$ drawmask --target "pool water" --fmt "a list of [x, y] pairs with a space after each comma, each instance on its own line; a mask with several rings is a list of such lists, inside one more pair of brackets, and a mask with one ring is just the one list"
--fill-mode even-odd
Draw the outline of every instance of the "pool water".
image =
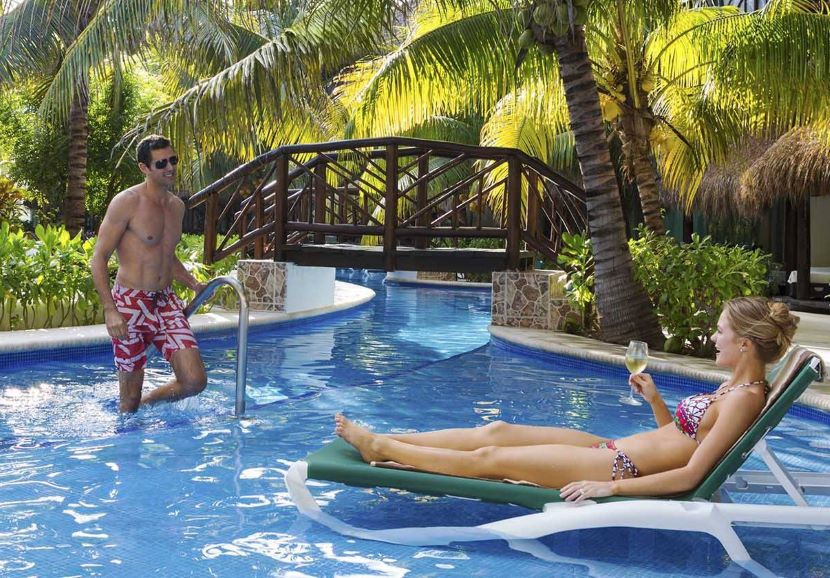
[[[252, 332], [249, 346], [248, 411], [243, 419], [233, 419], [235, 344], [231, 337], [204, 339], [202, 347], [210, 379], [209, 389], [196, 399], [150, 408], [128, 417], [116, 414], [117, 387], [109, 353], [103, 351], [30, 360], [2, 360], [0, 399], [0, 576], [502, 576], [508, 573], [526, 576], [750, 576], [727, 558], [719, 543], [703, 534], [617, 529], [579, 531], [544, 539], [548, 561], [511, 550], [500, 540], [425, 549], [349, 539], [298, 516], [281, 479], [286, 466], [332, 438], [332, 415], [339, 410], [382, 432], [484, 424], [492, 420], [580, 427], [603, 435], [620, 436], [653, 426], [649, 408], [619, 405], [618, 398], [626, 389], [623, 370], [519, 350], [488, 340], [490, 292], [382, 285], [381, 276], [352, 271], [352, 281], [367, 284], [378, 293], [372, 303], [339, 315]], [[477, 524], [528, 512], [523, 508], [417, 495], [389, 489], [364, 489], [311, 481], [312, 490], [328, 511], [353, 524], [373, 528], [441, 524]], [[782, 576], [830, 577], [830, 543], [827, 532], [749, 528], [739, 530], [753, 557]], [[772, 447], [787, 464], [799, 470], [830, 471], [830, 425], [827, 416], [811, 410], [788, 416], [770, 437]], [[669, 402], [675, 402], [691, 388], [708, 387], [662, 376], [657, 381]], [[148, 371], [149, 384], [165, 380], [164, 363], [155, 358]]]

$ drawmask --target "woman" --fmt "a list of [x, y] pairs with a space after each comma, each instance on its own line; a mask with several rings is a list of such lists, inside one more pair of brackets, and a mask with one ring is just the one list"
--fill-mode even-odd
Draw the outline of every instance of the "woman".
[[560, 488], [563, 499], [573, 501], [617, 495], [666, 495], [687, 491], [695, 487], [754, 421], [764, 406], [768, 386], [765, 380], [766, 364], [780, 358], [790, 345], [798, 320], [785, 305], [757, 297], [733, 299], [725, 304], [712, 339], [715, 345], [717, 366], [731, 369], [731, 377], [712, 393], [691, 396], [681, 401], [674, 416], [668, 409], [649, 374], [631, 375], [630, 385], [650, 404], [658, 427], [653, 430], [614, 440], [567, 428], [526, 426], [497, 422], [471, 429], [454, 429], [420, 433], [387, 435], [375, 434], [337, 414], [335, 432], [358, 450], [365, 461], [393, 461], [427, 471], [457, 476], [523, 480], [547, 487]]

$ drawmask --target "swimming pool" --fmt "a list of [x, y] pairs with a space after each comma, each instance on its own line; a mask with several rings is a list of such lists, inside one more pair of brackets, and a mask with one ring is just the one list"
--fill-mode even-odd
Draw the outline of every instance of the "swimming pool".
[[[296, 515], [281, 479], [286, 466], [332, 438], [332, 414], [339, 409], [379, 430], [430, 428], [480, 424], [493, 419], [578, 426], [606, 435], [624, 435], [652, 425], [648, 408], [621, 406], [616, 399], [626, 390], [623, 370], [532, 353], [489, 341], [489, 292], [381, 285], [380, 276], [357, 274], [378, 293], [374, 301], [356, 310], [321, 319], [252, 331], [249, 354], [249, 410], [242, 420], [233, 419], [235, 345], [232, 338], [207, 338], [202, 344], [211, 383], [200, 399], [160, 406], [125, 417], [115, 414], [117, 392], [108, 351], [57, 353], [34, 363], [7, 358], [0, 361], [0, 576], [501, 576], [509, 572], [529, 576], [750, 576], [727, 559], [719, 544], [705, 535], [617, 529], [575, 532], [543, 540], [561, 559], [549, 563], [514, 551], [498, 541], [434, 548], [416, 548], [347, 539]], [[368, 527], [454, 523], [476, 524], [524, 512], [520, 508], [318, 483], [312, 490], [342, 519]], [[738, 530], [756, 559], [784, 576], [830, 577], [830, 548], [826, 532], [754, 528]], [[830, 428], [826, 414], [801, 408], [781, 424], [770, 441], [778, 455], [796, 469], [830, 470]], [[664, 376], [658, 381], [670, 402], [699, 385]], [[148, 381], [159, 380], [163, 364], [156, 357], [148, 372]]]

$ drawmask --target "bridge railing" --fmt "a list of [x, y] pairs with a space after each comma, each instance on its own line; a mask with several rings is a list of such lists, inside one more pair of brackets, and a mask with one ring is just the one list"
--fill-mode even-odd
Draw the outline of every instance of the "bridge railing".
[[490, 148], [397, 137], [283, 146], [239, 167], [189, 199], [190, 208], [206, 203], [205, 234], [205, 260], [211, 263], [235, 252], [260, 259], [284, 260], [286, 247], [299, 244], [356, 243], [383, 244], [385, 268], [395, 270], [395, 250], [404, 244], [421, 249], [456, 243], [461, 239], [491, 239], [507, 252], [507, 268], [517, 269], [523, 245], [553, 260], [561, 247], [561, 233], [585, 229], [584, 191], [536, 159], [514, 149]]

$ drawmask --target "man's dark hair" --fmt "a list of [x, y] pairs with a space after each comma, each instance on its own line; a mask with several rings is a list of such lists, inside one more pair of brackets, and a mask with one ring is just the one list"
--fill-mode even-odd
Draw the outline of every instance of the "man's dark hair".
[[151, 160], [151, 151], [171, 147], [171, 141], [162, 135], [153, 134], [145, 137], [138, 143], [136, 150], [136, 155], [137, 161], [149, 167]]

